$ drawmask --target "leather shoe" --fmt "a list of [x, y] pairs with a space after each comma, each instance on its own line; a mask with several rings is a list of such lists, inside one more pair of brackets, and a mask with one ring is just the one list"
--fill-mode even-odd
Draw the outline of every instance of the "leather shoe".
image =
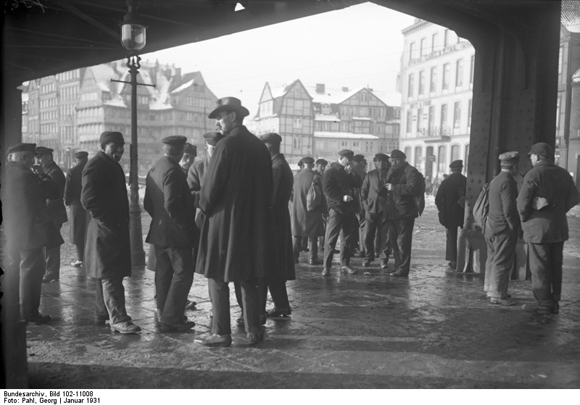
[[318, 258], [313, 258], [311, 259], [310, 259], [309, 263], [312, 265], [319, 265], [323, 264], [322, 260], [321, 260]]
[[356, 274], [357, 272], [357, 270], [353, 269], [349, 266], [343, 265], [341, 268], [342, 271], [344, 271], [349, 274]]
[[553, 301], [552, 312], [554, 314], [558, 314], [559, 312], [560, 307], [559, 306], [559, 302], [557, 301]]
[[392, 273], [391, 271], [390, 276], [396, 277], [407, 278], [408, 276], [408, 275], [404, 273], [399, 270], [393, 272]]
[[208, 337], [204, 338], [194, 339], [194, 343], [200, 344], [207, 347], [228, 347], [232, 345], [232, 340], [230, 335], [221, 335], [213, 334]]
[[455, 261], [451, 261], [449, 262], [447, 267], [454, 270], [456, 269], [456, 263]]
[[159, 324], [158, 328], [160, 332], [168, 332], [177, 331], [175, 332], [186, 331], [191, 329], [195, 326], [195, 322], [191, 321], [186, 321], [179, 323], [175, 324], [171, 324], [161, 323]]
[[504, 306], [513, 306], [518, 304], [514, 301], [509, 300], [511, 299], [505, 298], [501, 298], [491, 297], [490, 299], [490, 303], [492, 304]]
[[278, 309], [279, 308], [275, 308], [267, 312], [266, 316], [272, 318], [288, 318], [292, 311], [288, 308]]
[[249, 341], [248, 345], [256, 345], [262, 342], [264, 337], [263, 333], [249, 333], [248, 332], [247, 337]]
[[38, 314], [30, 317], [26, 318], [27, 323], [33, 323], [38, 325], [47, 323], [51, 321], [52, 319], [50, 315], [43, 315], [39, 313]]
[[330, 274], [330, 270], [328, 268], [324, 268], [321, 274], [323, 275], [321, 276], [325, 276], [328, 277]]
[[185, 309], [186, 309], [194, 310], [198, 308], [196, 308], [197, 302], [188, 300], [187, 299]]
[[363, 262], [363, 266], [366, 267], [371, 267], [371, 261], [369, 260], [367, 260]]
[[125, 321], [127, 322], [121, 322], [115, 323], [110, 325], [112, 331], [117, 332], [123, 334], [132, 334], [141, 331], [141, 328], [130, 321]]

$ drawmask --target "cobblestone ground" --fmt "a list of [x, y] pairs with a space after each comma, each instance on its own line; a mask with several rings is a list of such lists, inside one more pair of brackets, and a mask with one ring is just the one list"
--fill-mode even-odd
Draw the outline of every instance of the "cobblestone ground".
[[[196, 276], [189, 297], [198, 302], [198, 309], [186, 313], [197, 325], [188, 333], [160, 334], [153, 319], [154, 273], [136, 268], [132, 277], [125, 281], [128, 312], [143, 330], [138, 336], [113, 334], [107, 326], [93, 326], [94, 282], [85, 277], [83, 270], [68, 266], [75, 257], [74, 248], [67, 243], [62, 247], [61, 282], [44, 285], [41, 312], [49, 314], [55, 319], [49, 326], [27, 326], [29, 382], [33, 388], [580, 388], [580, 209], [568, 218], [572, 237], [565, 246], [563, 298], [560, 315], [538, 315], [525, 312], [520, 306], [507, 308], [490, 305], [485, 298], [482, 276], [448, 272], [444, 258], [445, 230], [438, 224], [436, 211], [431, 203], [415, 226], [411, 272], [409, 279], [393, 279], [377, 266], [363, 269], [361, 259], [352, 260], [359, 273], [355, 275], [340, 274], [336, 266], [329, 278], [320, 277], [321, 267], [307, 265], [307, 255], [303, 253], [297, 269], [297, 280], [287, 283], [293, 312], [290, 320], [267, 320], [266, 339], [261, 345], [251, 348], [243, 345], [244, 329], [234, 329], [234, 347], [222, 349], [210, 349], [193, 344], [194, 337], [208, 334], [210, 305], [204, 277]], [[510, 293], [521, 304], [533, 302], [529, 281], [511, 280]], [[231, 309], [233, 321], [240, 315], [232, 290]], [[147, 233], [150, 219], [143, 215], [143, 234]]]

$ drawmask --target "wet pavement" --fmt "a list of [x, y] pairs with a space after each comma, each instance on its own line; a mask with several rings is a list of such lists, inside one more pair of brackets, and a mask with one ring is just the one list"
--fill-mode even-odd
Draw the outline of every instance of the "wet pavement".
[[[197, 274], [189, 298], [198, 302], [196, 311], [187, 311], [187, 316], [196, 322], [194, 330], [183, 333], [158, 333], [154, 322], [154, 288], [153, 271], [135, 269], [132, 278], [125, 280], [128, 313], [144, 331], [136, 335], [116, 335], [106, 326], [93, 325], [94, 281], [85, 277], [84, 270], [63, 266], [60, 282], [43, 285], [41, 312], [56, 318], [48, 325], [27, 325], [29, 388], [440, 388], [580, 388], [580, 218], [569, 218], [572, 237], [565, 247], [564, 282], [560, 315], [540, 315], [526, 312], [520, 307], [499, 307], [488, 304], [483, 291], [483, 278], [477, 274], [465, 275], [447, 271], [444, 259], [444, 230], [437, 224], [436, 211], [431, 207], [416, 223], [410, 277], [405, 279], [391, 277], [375, 263], [371, 269], [362, 267], [362, 259], [352, 259], [357, 275], [339, 274], [337, 263], [328, 278], [320, 276], [322, 267], [307, 265], [308, 253], [302, 253], [296, 280], [287, 284], [293, 312], [289, 320], [267, 320], [265, 342], [255, 347], [243, 346], [244, 330], [234, 327], [239, 310], [231, 287], [231, 306], [234, 346], [227, 348], [208, 348], [194, 344], [194, 338], [208, 334], [210, 308], [206, 280]], [[533, 302], [530, 281], [515, 280], [510, 282], [510, 293], [521, 304]]]

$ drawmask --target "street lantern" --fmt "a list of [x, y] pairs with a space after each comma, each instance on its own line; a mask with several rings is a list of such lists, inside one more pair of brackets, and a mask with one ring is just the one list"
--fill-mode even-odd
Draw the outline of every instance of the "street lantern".
[[138, 6], [134, 0], [127, 0], [128, 12], [124, 17], [123, 21], [120, 25], [122, 34], [121, 41], [124, 48], [131, 52], [137, 52], [143, 49], [146, 44], [146, 26], [142, 24], [138, 17], [137, 8]]

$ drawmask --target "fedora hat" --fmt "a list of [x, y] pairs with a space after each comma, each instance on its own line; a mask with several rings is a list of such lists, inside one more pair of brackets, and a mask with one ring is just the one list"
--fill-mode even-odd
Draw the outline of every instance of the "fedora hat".
[[233, 111], [237, 113], [241, 118], [245, 117], [249, 115], [249, 111], [244, 107], [242, 105], [240, 100], [234, 97], [224, 97], [216, 101], [216, 108], [209, 114], [208, 118], [215, 119], [218, 113], [222, 111]]

